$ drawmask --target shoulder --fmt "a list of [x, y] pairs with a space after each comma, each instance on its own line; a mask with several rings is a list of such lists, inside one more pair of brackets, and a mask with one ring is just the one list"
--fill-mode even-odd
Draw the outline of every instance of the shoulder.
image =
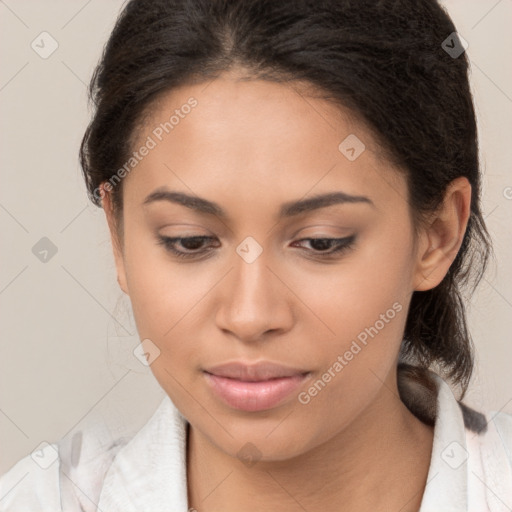
[[501, 412], [497, 412], [493, 411], [489, 413], [498, 431], [503, 437], [504, 442], [510, 447], [512, 443], [512, 415], [507, 413]]
[[0, 512], [21, 512], [25, 511], [38, 512], [53, 512], [61, 510], [59, 483], [58, 447], [56, 443], [52, 444], [47, 443], [44, 447], [23, 458], [11, 467], [9, 471], [0, 477]]
[[[168, 452], [163, 453], [168, 441], [180, 433], [178, 446], [184, 448], [184, 423], [169, 398], [165, 397], [151, 418], [140, 428], [130, 423], [115, 424], [95, 416], [90, 417], [55, 443], [42, 443], [38, 449], [20, 460], [0, 477], [0, 512], [98, 512], [102, 493], [109, 474], [116, 476], [115, 468], [123, 473], [129, 466], [132, 472], [138, 470], [140, 478], [145, 477], [149, 486], [155, 482], [155, 469], [149, 456], [156, 457], [160, 454], [163, 466], [169, 459]], [[173, 420], [174, 429], [167, 428]], [[133, 482], [129, 481], [126, 486], [131, 487]], [[168, 482], [162, 480], [162, 488]], [[101, 510], [110, 510], [104, 506]]]
[[54, 443], [45, 443], [37, 450], [21, 459], [6, 473], [0, 477], [0, 512], [83, 512], [96, 511], [95, 505], [98, 501], [105, 475], [111, 465], [118, 450], [127, 442], [127, 438], [112, 439], [98, 434], [97, 428], [80, 431], [76, 431]]
[[478, 434], [471, 433], [467, 440], [467, 447], [469, 451], [469, 462], [471, 470], [468, 475], [468, 488], [471, 496], [479, 495], [485, 497], [486, 508], [492, 512], [502, 510], [505, 503], [512, 511], [512, 416], [502, 412], [490, 411], [485, 415], [487, 422], [486, 429]]
[[489, 437], [488, 448], [498, 451], [508, 463], [510, 468], [512, 469], [512, 415], [503, 412], [491, 411], [487, 414], [489, 427], [488, 431], [483, 435]]

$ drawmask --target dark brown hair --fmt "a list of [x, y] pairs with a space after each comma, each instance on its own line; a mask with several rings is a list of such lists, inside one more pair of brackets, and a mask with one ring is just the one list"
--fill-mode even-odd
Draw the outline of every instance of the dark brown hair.
[[[100, 207], [99, 185], [112, 177], [127, 159], [132, 149], [133, 137], [144, 115], [160, 95], [178, 86], [212, 80], [221, 73], [233, 69], [244, 70], [248, 78], [310, 84], [326, 98], [357, 116], [371, 131], [383, 152], [407, 177], [411, 209], [416, 225], [424, 215], [435, 210], [441, 203], [447, 185], [458, 176], [466, 176], [472, 187], [471, 213], [461, 248], [443, 281], [431, 291], [413, 292], [401, 349], [401, 361], [412, 363], [424, 370], [434, 367], [461, 388], [460, 399], [464, 397], [473, 370], [473, 348], [467, 325], [462, 292], [465, 286], [471, 293], [481, 278], [492, 250], [480, 207], [481, 190], [476, 120], [468, 78], [468, 60], [465, 53], [451, 51], [462, 48], [452, 20], [436, 0], [161, 0], [131, 0], [125, 6], [107, 43], [90, 85], [90, 95], [95, 107], [95, 113], [82, 141], [80, 157], [90, 199]], [[113, 189], [113, 204], [118, 215], [122, 213], [122, 183]]]

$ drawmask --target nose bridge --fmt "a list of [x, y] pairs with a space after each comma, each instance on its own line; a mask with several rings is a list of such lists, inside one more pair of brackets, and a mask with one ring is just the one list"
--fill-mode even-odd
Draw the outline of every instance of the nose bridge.
[[276, 286], [275, 277], [267, 267], [269, 263], [267, 253], [253, 240], [244, 240], [237, 248], [233, 261], [234, 267], [225, 285], [217, 314], [217, 320], [219, 327], [229, 330], [241, 338], [255, 338], [269, 329], [282, 328], [285, 318], [278, 316], [278, 311], [283, 312], [283, 304], [278, 305], [279, 301], [284, 300]]
[[256, 308], [261, 312], [271, 295], [269, 288], [273, 286], [270, 280], [270, 273], [267, 267], [268, 261], [268, 253], [253, 239], [246, 240], [235, 249], [237, 254], [234, 260], [235, 267], [232, 277], [232, 289], [230, 294], [233, 299], [235, 309], [242, 309], [247, 308], [249, 309]]

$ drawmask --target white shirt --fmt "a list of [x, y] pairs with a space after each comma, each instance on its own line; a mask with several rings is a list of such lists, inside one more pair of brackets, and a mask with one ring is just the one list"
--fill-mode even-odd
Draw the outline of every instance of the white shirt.
[[[133, 436], [112, 443], [112, 438], [100, 433], [100, 429], [78, 432], [22, 459], [0, 478], [0, 511], [5, 512], [187, 512], [186, 447], [187, 421], [166, 396], [149, 421]], [[431, 461], [420, 512], [512, 512], [512, 416], [501, 412], [490, 412], [485, 415], [489, 426], [484, 434], [476, 434], [465, 427], [462, 412], [448, 384], [436, 375], [437, 405]]]

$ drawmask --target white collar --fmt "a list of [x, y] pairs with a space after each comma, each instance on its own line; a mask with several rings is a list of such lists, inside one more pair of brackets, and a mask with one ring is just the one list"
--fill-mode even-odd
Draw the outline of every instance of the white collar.
[[462, 412], [448, 384], [437, 375], [433, 374], [434, 379], [437, 386], [437, 414], [435, 422], [433, 444], [430, 465], [425, 489], [419, 512], [459, 512], [468, 510], [468, 466], [465, 462], [467, 458], [466, 433]]
[[[139, 512], [143, 510], [160, 511], [186, 512], [188, 507], [186, 468], [186, 448], [187, 422], [167, 395], [154, 414], [141, 430], [118, 452], [106, 475], [97, 509], [112, 512]], [[437, 395], [437, 414], [430, 467], [420, 512], [458, 512], [468, 510], [467, 498], [468, 467], [467, 463], [456, 464], [466, 456], [466, 432], [461, 410], [448, 384], [436, 375]]]
[[186, 446], [187, 422], [167, 395], [154, 414], [144, 426], [117, 454], [106, 475], [98, 504], [98, 510], [113, 512], [139, 512], [149, 509], [153, 512], [168, 511], [179, 512], [187, 512]]

